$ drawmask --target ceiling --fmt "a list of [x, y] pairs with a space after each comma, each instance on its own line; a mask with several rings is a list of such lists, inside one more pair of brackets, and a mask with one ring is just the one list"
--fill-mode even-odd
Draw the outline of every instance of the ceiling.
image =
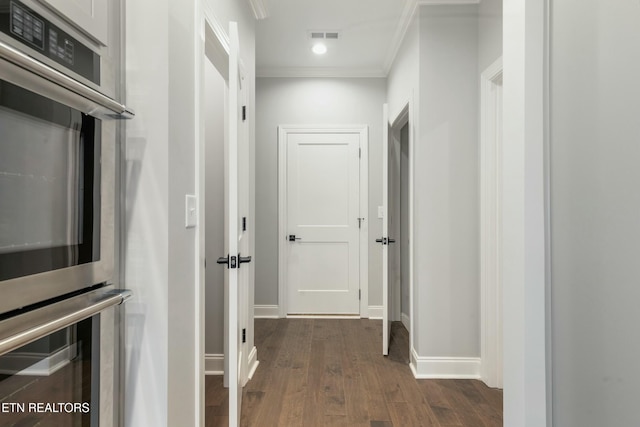
[[[256, 38], [256, 63], [258, 76], [330, 76], [381, 77], [386, 76], [394, 54], [402, 38], [407, 19], [416, 0], [270, 0], [268, 6], [268, 18], [257, 21]], [[328, 52], [323, 55], [316, 55], [311, 51], [312, 41], [309, 36], [309, 31], [339, 31], [339, 40], [327, 40]]]

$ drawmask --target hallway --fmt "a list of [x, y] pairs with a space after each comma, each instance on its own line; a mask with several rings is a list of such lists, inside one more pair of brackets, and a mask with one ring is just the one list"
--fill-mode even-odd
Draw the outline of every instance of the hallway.
[[[244, 388], [242, 417], [242, 426], [259, 427], [287, 426], [402, 427], [414, 426], [418, 427], [437, 426], [487, 427], [502, 426], [502, 391], [487, 388], [482, 382], [470, 380], [415, 380], [408, 366], [408, 334], [402, 325], [396, 322], [393, 329], [390, 356], [386, 358], [381, 355], [381, 322], [377, 320], [289, 319], [255, 319], [256, 343], [259, 354], [260, 364], [253, 378]], [[226, 389], [222, 388], [222, 376], [208, 376], [206, 380], [206, 426], [227, 426], [228, 403]]]

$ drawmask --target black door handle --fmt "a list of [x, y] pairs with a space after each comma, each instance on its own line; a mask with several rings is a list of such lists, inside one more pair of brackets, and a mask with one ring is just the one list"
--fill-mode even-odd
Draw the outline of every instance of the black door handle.
[[243, 257], [238, 254], [238, 268], [240, 268], [240, 264], [244, 263], [248, 263], [251, 262], [252, 258], [251, 256]]
[[291, 242], [295, 242], [297, 240], [301, 240], [301, 238], [297, 237], [294, 235], [290, 235], [289, 234], [288, 239]]
[[394, 243], [397, 241], [394, 239], [389, 238], [388, 241], [389, 244]]
[[377, 244], [378, 243], [382, 243], [383, 245], [387, 245], [387, 238], [379, 238], [381, 239], [376, 239]]
[[[221, 257], [216, 260], [217, 264], [219, 264], [226, 265], [228, 269], [233, 269], [237, 268], [236, 256], [227, 256], [225, 257]], [[247, 262], [249, 261], [244, 261]]]

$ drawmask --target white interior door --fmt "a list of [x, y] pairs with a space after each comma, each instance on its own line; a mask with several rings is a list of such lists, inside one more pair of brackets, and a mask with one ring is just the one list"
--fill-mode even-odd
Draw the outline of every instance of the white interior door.
[[[239, 426], [242, 401], [242, 387], [244, 382], [242, 366], [244, 346], [242, 336], [246, 313], [245, 305], [247, 277], [248, 268], [241, 266], [252, 259], [245, 254], [247, 244], [242, 225], [242, 213], [248, 199], [248, 192], [246, 174], [248, 161], [246, 153], [246, 135], [243, 131], [241, 109], [241, 80], [239, 62], [239, 40], [237, 23], [231, 21], [229, 29], [230, 42], [229, 61], [228, 136], [225, 151], [225, 182], [226, 190], [225, 223], [226, 227], [225, 236], [227, 253], [226, 262], [227, 267], [226, 282], [228, 315], [226, 332], [228, 341], [226, 359], [228, 363], [229, 407], [229, 427]], [[219, 262], [225, 262], [223, 257]]]
[[286, 262], [287, 314], [359, 314], [360, 307], [359, 298], [360, 287], [359, 272], [359, 243], [361, 221], [359, 192], [360, 182], [360, 132], [335, 132], [327, 131], [315, 131], [287, 132], [285, 144], [286, 154], [286, 236], [281, 236], [286, 247]]
[[382, 245], [382, 280], [383, 302], [383, 323], [382, 327], [383, 331], [382, 349], [383, 355], [388, 355], [390, 337], [391, 315], [391, 304], [389, 280], [389, 243], [388, 241], [389, 231], [389, 143], [388, 139], [389, 135], [388, 105], [384, 103], [383, 108], [382, 141], [382, 205], [383, 209], [382, 230], [383, 237], [375, 240]]

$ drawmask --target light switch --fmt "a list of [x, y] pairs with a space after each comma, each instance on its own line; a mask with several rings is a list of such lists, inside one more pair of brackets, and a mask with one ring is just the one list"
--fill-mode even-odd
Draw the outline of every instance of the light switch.
[[384, 218], [384, 211], [383, 206], [378, 206], [378, 218], [380, 219]]
[[185, 195], [185, 228], [192, 228], [196, 227], [198, 222], [197, 199], [196, 195]]

